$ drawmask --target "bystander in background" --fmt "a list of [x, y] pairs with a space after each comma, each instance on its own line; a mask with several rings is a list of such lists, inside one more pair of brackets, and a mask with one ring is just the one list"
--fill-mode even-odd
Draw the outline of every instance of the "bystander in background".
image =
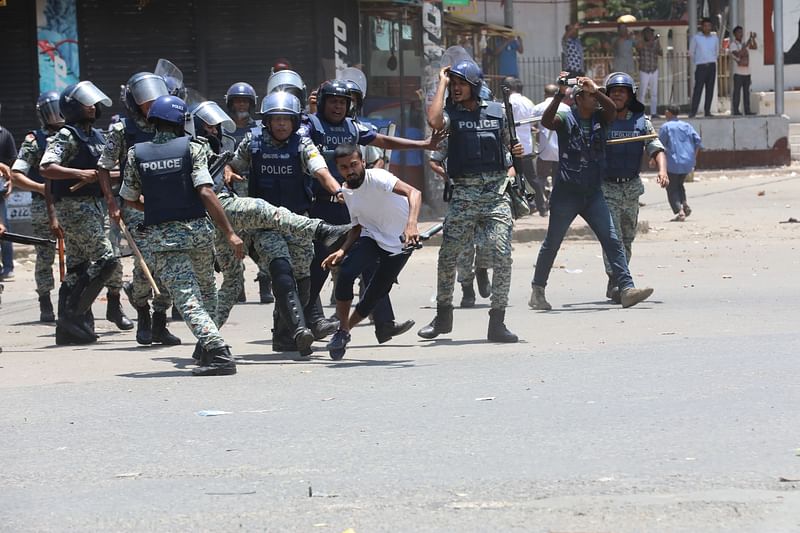
[[664, 146], [667, 158], [667, 169], [669, 181], [666, 189], [669, 203], [675, 216], [672, 221], [684, 221], [692, 212], [687, 202], [684, 184], [686, 176], [694, 170], [698, 153], [702, 146], [701, 138], [690, 123], [678, 119], [679, 109], [677, 105], [671, 105], [667, 108], [666, 115], [667, 120], [659, 130], [659, 139]]
[[618, 72], [624, 72], [632, 75], [635, 70], [633, 55], [633, 50], [635, 41], [633, 34], [629, 32], [628, 27], [624, 24], [618, 24], [617, 35], [614, 41], [614, 50], [613, 71]]
[[[538, 157], [536, 163], [536, 170], [537, 178], [546, 186], [548, 179], [554, 180], [558, 170], [558, 162], [559, 154], [558, 137], [555, 131], [548, 129], [539, 122], [538, 129]], [[544, 92], [545, 100], [535, 105], [533, 115], [540, 119], [550, 104], [553, 98], [559, 91], [558, 85], [553, 84], [549, 84], [544, 87]], [[560, 102], [556, 112], [567, 112], [571, 109], [566, 103]]]
[[716, 65], [719, 52], [719, 43], [717, 37], [711, 34], [712, 26], [711, 18], [702, 18], [702, 32], [694, 35], [690, 43], [689, 54], [695, 66], [695, 83], [692, 94], [690, 118], [696, 117], [701, 95], [705, 89], [704, 112], [706, 117], [711, 116], [711, 107], [716, 77]]
[[521, 36], [513, 36], [506, 38], [498, 38], [498, 44], [493, 53], [497, 57], [498, 73], [501, 76], [519, 77], [519, 69], [517, 59], [517, 55], [524, 52], [523, 42]]
[[577, 75], [583, 75], [585, 72], [584, 51], [578, 33], [580, 27], [578, 23], [565, 26], [565, 32], [562, 38], [562, 70]]
[[734, 40], [730, 44], [730, 52], [734, 62], [733, 77], [732, 115], [741, 115], [739, 108], [739, 104], [740, 98], [743, 99], [744, 115], [751, 115], [750, 104], [750, 94], [751, 76], [749, 66], [749, 50], [754, 50], [758, 49], [755, 32], [751, 32], [747, 41], [743, 43], [743, 29], [740, 25], [733, 29]]
[[636, 42], [636, 47], [639, 59], [640, 83], [638, 94], [640, 100], [643, 104], [649, 91], [650, 113], [651, 117], [657, 117], [659, 65], [659, 59], [662, 55], [662, 49], [659, 40], [659, 36], [655, 34], [653, 28], [648, 26], [642, 31], [641, 36]]
[[[8, 130], [0, 126], [0, 163], [10, 166], [16, 160], [17, 152], [15, 143], [12, 135]], [[5, 221], [6, 229], [10, 229], [7, 205], [7, 200], [13, 189], [10, 172], [6, 173], [4, 172], [0, 174], [0, 220]], [[2, 252], [2, 267], [0, 270], [0, 281], [8, 281], [14, 278], [13, 247], [12, 242], [0, 241], [0, 248]]]

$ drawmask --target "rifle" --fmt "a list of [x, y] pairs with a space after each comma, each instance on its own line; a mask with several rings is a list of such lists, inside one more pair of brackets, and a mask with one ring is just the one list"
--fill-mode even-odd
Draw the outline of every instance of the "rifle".
[[215, 161], [208, 167], [209, 173], [213, 180], [219, 172], [223, 171], [226, 165], [233, 159], [234, 155], [231, 151], [226, 150], [219, 154]]
[[[517, 157], [512, 154], [515, 177], [514, 181], [509, 192], [512, 200], [512, 209], [515, 220], [516, 219], [530, 214], [530, 208], [527, 201], [524, 177], [522, 169], [522, 161]], [[509, 100], [511, 90], [507, 87], [503, 87], [503, 97], [506, 115], [506, 120], [509, 133], [511, 147], [518, 144], [518, 140], [514, 124], [515, 124], [513, 109]]]
[[56, 245], [55, 241], [51, 239], [42, 238], [8, 232], [0, 235], [0, 240], [4, 240], [13, 243], [31, 245]]

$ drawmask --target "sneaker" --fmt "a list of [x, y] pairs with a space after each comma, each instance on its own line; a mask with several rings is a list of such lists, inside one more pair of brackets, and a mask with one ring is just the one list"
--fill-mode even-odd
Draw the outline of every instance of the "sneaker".
[[351, 340], [351, 335], [343, 330], [338, 329], [334, 334], [331, 340], [327, 345], [331, 359], [337, 361], [342, 359], [345, 355], [347, 343]]

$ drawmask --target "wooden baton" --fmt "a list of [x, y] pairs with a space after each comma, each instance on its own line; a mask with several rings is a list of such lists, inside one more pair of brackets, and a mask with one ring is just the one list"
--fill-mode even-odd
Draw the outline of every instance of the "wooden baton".
[[60, 282], [64, 281], [66, 273], [65, 258], [65, 252], [64, 239], [60, 237], [57, 240], [57, 246], [59, 262], [59, 268]]
[[624, 138], [619, 138], [605, 141], [607, 145], [612, 145], [628, 143], [632, 142], [645, 141], [653, 140], [658, 138], [658, 134], [655, 133], [651, 134], [641, 135], [637, 136]]
[[143, 272], [153, 290], [155, 296], [160, 296], [161, 294], [153, 277], [140, 251], [122, 218], [120, 219], [118, 224], [134, 254], [139, 262]]

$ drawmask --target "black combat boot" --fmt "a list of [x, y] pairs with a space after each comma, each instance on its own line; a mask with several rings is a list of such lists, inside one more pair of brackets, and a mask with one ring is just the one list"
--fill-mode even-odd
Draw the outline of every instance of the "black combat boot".
[[476, 301], [476, 297], [474, 289], [472, 282], [461, 282], [462, 292], [462, 298], [460, 304], [460, 308], [469, 308], [474, 307]]
[[136, 340], [138, 344], [145, 345], [149, 345], [153, 342], [152, 333], [152, 326], [151, 321], [150, 308], [148, 304], [143, 305], [145, 306], [135, 308], [137, 312], [137, 323]]
[[453, 309], [452, 305], [437, 305], [437, 313], [431, 323], [418, 331], [419, 336], [426, 339], [433, 339], [443, 333], [449, 333], [452, 331], [453, 321]]
[[287, 294], [277, 295], [276, 302], [276, 306], [278, 309], [279, 319], [276, 323], [278, 342], [287, 345], [286, 340], [291, 339], [291, 344], [293, 344], [302, 357], [307, 357], [312, 353], [311, 346], [315, 339], [313, 332], [307, 328], [300, 303], [300, 299], [296, 290], [290, 290]]
[[477, 281], [478, 287], [478, 291], [481, 297], [485, 298], [489, 298], [492, 292], [492, 288], [487, 268], [475, 268], [475, 277]]
[[55, 322], [55, 316], [53, 306], [51, 300], [50, 293], [49, 292], [39, 296], [40, 316], [40, 322], [47, 323], [51, 323]]
[[176, 308], [174, 304], [173, 305], [171, 309], [171, 314], [170, 316], [171, 320], [176, 321], [183, 321], [183, 318], [180, 312], [177, 307]]
[[394, 337], [402, 334], [410, 330], [415, 324], [415, 320], [407, 320], [400, 323], [393, 321], [387, 323], [377, 324], [375, 326], [375, 335], [379, 345], [389, 341]]
[[167, 328], [166, 311], [154, 311], [152, 317], [152, 342], [170, 346], [179, 345], [182, 343], [181, 339], [171, 333]]
[[205, 350], [203, 347], [202, 342], [198, 340], [196, 343], [192, 356], [192, 357], [199, 365], [202, 360], [205, 352]]
[[237, 373], [236, 364], [228, 346], [221, 346], [203, 352], [202, 358], [199, 366], [191, 371], [194, 376], [207, 376], [230, 375]]
[[339, 321], [335, 318], [326, 318], [323, 313], [321, 301], [318, 296], [316, 302], [306, 307], [306, 321], [313, 333], [315, 340], [320, 340], [336, 332], [339, 327]]
[[56, 322], [55, 340], [57, 345], [68, 345], [75, 344], [80, 345], [94, 343], [97, 339], [92, 327], [91, 332], [86, 323], [86, 317], [83, 315], [74, 315], [70, 313], [68, 304], [72, 291], [67, 285], [62, 283], [59, 290], [58, 309], [58, 318]]
[[273, 303], [276, 300], [272, 293], [272, 285], [270, 277], [266, 275], [259, 274], [256, 279], [258, 283], [259, 287], [260, 299], [260, 303], [265, 304]]
[[494, 342], [509, 343], [514, 343], [518, 342], [518, 336], [509, 331], [504, 324], [505, 310], [503, 309], [490, 309], [489, 314], [489, 324], [488, 328], [487, 339]]
[[348, 224], [342, 225], [332, 225], [325, 222], [320, 222], [315, 231], [314, 240], [319, 242], [328, 248], [331, 253], [340, 247], [343, 243], [348, 232], [352, 229], [352, 225]]
[[118, 329], [125, 331], [133, 329], [134, 325], [125, 314], [122, 308], [119, 293], [115, 293], [107, 292], [107, 302], [106, 319], [114, 323]]

